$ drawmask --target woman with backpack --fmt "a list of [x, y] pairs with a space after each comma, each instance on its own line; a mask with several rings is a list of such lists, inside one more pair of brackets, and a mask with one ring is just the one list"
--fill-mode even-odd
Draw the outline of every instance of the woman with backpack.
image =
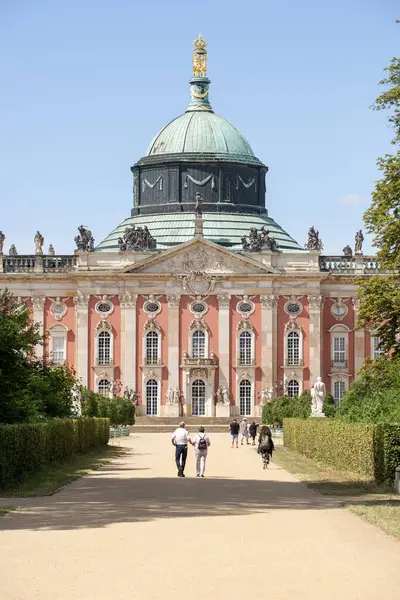
[[205, 468], [206, 464], [206, 460], [208, 452], [208, 448], [210, 445], [210, 439], [205, 433], [204, 427], [200, 427], [198, 432], [195, 437], [193, 443], [195, 449], [196, 463], [196, 477], [204, 477]]
[[274, 450], [274, 445], [270, 428], [265, 425], [261, 427], [258, 443], [258, 448], [257, 452], [261, 455], [263, 463], [263, 469], [267, 468], [271, 457]]

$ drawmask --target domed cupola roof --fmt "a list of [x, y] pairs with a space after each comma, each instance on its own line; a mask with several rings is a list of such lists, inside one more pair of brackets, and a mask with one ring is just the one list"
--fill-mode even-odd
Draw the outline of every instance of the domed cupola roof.
[[118, 251], [124, 247], [124, 235], [128, 227], [138, 227], [140, 232], [146, 228], [156, 241], [156, 250], [163, 250], [192, 239], [195, 234], [196, 213], [201, 205], [204, 238], [234, 251], [241, 250], [251, 231], [257, 230], [268, 231], [270, 236], [276, 243], [280, 251], [301, 251], [299, 244], [277, 223], [269, 216], [265, 203], [266, 188], [264, 179], [269, 168], [255, 157], [251, 147], [244, 136], [231, 123], [214, 113], [209, 100], [209, 89], [210, 81], [207, 77], [207, 42], [199, 35], [194, 44], [190, 85], [190, 103], [185, 113], [171, 121], [155, 136], [145, 155], [131, 167], [133, 178], [133, 207], [130, 215], [97, 246], [96, 251]]
[[[228, 121], [222, 117], [214, 113], [209, 101], [209, 88], [210, 80], [206, 77], [207, 60], [205, 48], [207, 44], [200, 34], [195, 43], [193, 62], [193, 76], [190, 81], [191, 101], [185, 113], [174, 119], [162, 128], [153, 139], [146, 152], [145, 157], [158, 157], [166, 155], [187, 155], [192, 160], [197, 158], [193, 155], [200, 155], [203, 162], [205, 156], [221, 161], [263, 165], [255, 156], [250, 145], [242, 133]], [[173, 161], [174, 156], [170, 156]]]

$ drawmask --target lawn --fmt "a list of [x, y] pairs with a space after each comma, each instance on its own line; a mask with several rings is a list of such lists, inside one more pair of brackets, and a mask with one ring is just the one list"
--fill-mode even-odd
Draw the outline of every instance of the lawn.
[[[50, 495], [69, 483], [93, 470], [97, 469], [101, 467], [122, 454], [130, 451], [132, 449], [128, 448], [109, 446], [104, 446], [82, 455], [75, 455], [70, 461], [59, 464], [54, 464], [48, 467], [42, 469], [32, 474], [27, 474], [25, 478], [20, 482], [12, 485], [0, 491], [0, 497], [29, 497]], [[1, 510], [5, 510], [4, 506]]]
[[343, 505], [356, 514], [367, 521], [379, 527], [389, 534], [400, 539], [400, 496], [395, 494], [390, 490], [378, 487], [372, 482], [362, 478], [358, 475], [347, 472], [337, 471], [315, 462], [296, 452], [287, 450], [283, 447], [278, 447], [274, 453], [273, 462], [295, 475], [309, 487], [325, 495], [343, 497]]

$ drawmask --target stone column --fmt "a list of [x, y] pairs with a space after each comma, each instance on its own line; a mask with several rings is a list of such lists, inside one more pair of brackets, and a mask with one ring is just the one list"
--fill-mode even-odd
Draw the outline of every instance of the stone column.
[[[33, 309], [33, 318], [34, 322], [39, 324], [39, 332], [42, 337], [44, 334], [44, 309], [46, 298], [45, 296], [33, 296], [31, 297]], [[43, 358], [44, 351], [44, 347], [38, 343], [35, 350], [36, 356], [39, 358]]]
[[78, 380], [80, 381], [83, 386], [88, 387], [89, 383], [88, 374], [88, 350], [89, 346], [88, 331], [88, 307], [90, 298], [90, 294], [83, 294], [82, 292], [78, 291], [74, 299], [74, 302], [76, 310], [76, 353], [75, 366]]
[[168, 386], [173, 390], [178, 386], [179, 388], [179, 367], [180, 363], [179, 348], [179, 315], [180, 295], [167, 295], [168, 307]]
[[[364, 361], [365, 357], [365, 329], [355, 329], [354, 336], [354, 378], [358, 380], [359, 376], [358, 373]], [[355, 327], [358, 318], [359, 306], [359, 298], [353, 298], [354, 318], [354, 325]], [[351, 373], [351, 365], [349, 360], [349, 370]], [[348, 355], [348, 360], [350, 358]]]
[[321, 361], [322, 348], [321, 331], [321, 310], [323, 303], [321, 295], [310, 295], [308, 297], [310, 318], [309, 319], [309, 361], [310, 379], [311, 385], [316, 382], [316, 377], [322, 376], [321, 369], [322, 368]]
[[230, 385], [229, 387], [230, 375], [229, 369], [230, 367], [230, 326], [229, 319], [230, 295], [218, 295], [219, 315], [218, 324], [219, 322], [219, 346], [218, 350], [219, 360], [219, 386], [227, 387], [230, 392]]
[[121, 356], [122, 378], [124, 388], [127, 387], [136, 392], [136, 308], [137, 296], [126, 290], [120, 297], [121, 323]]
[[262, 390], [266, 387], [274, 390], [274, 385], [277, 378], [277, 297], [273, 294], [269, 295], [264, 295], [260, 296], [261, 306], [261, 355], [262, 377]]

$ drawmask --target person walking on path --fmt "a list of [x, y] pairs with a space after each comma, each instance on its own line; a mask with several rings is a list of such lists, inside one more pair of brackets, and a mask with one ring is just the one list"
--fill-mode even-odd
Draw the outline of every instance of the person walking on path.
[[234, 448], [234, 444], [236, 443], [236, 448], [238, 448], [238, 438], [240, 426], [235, 418], [234, 420], [230, 425], [230, 430], [232, 441], [232, 448]]
[[208, 448], [210, 445], [210, 441], [209, 437], [205, 433], [205, 429], [201, 426], [199, 429], [199, 433], [197, 433], [194, 439], [193, 444], [195, 449], [196, 463], [196, 477], [204, 477], [207, 456], [208, 452]]
[[187, 457], [188, 447], [189, 443], [193, 445], [193, 443], [190, 438], [190, 434], [188, 430], [187, 430], [183, 421], [181, 421], [176, 429], [172, 435], [172, 442], [175, 447], [175, 458], [176, 466], [178, 470], [178, 477], [185, 477], [184, 472]]
[[247, 420], [248, 419], [244, 418], [243, 419], [240, 424], [240, 431], [241, 445], [243, 445], [243, 442], [245, 438], [246, 440], [247, 445], [249, 445], [249, 434]]
[[264, 469], [268, 466], [271, 457], [274, 450], [274, 443], [273, 443], [271, 431], [269, 427], [265, 425], [261, 427], [258, 443], [258, 448], [257, 452], [261, 455], [263, 462]]
[[254, 447], [255, 443], [255, 439], [257, 434], [257, 430], [259, 425], [254, 421], [249, 425], [249, 432], [250, 436], [252, 439], [252, 444]]

